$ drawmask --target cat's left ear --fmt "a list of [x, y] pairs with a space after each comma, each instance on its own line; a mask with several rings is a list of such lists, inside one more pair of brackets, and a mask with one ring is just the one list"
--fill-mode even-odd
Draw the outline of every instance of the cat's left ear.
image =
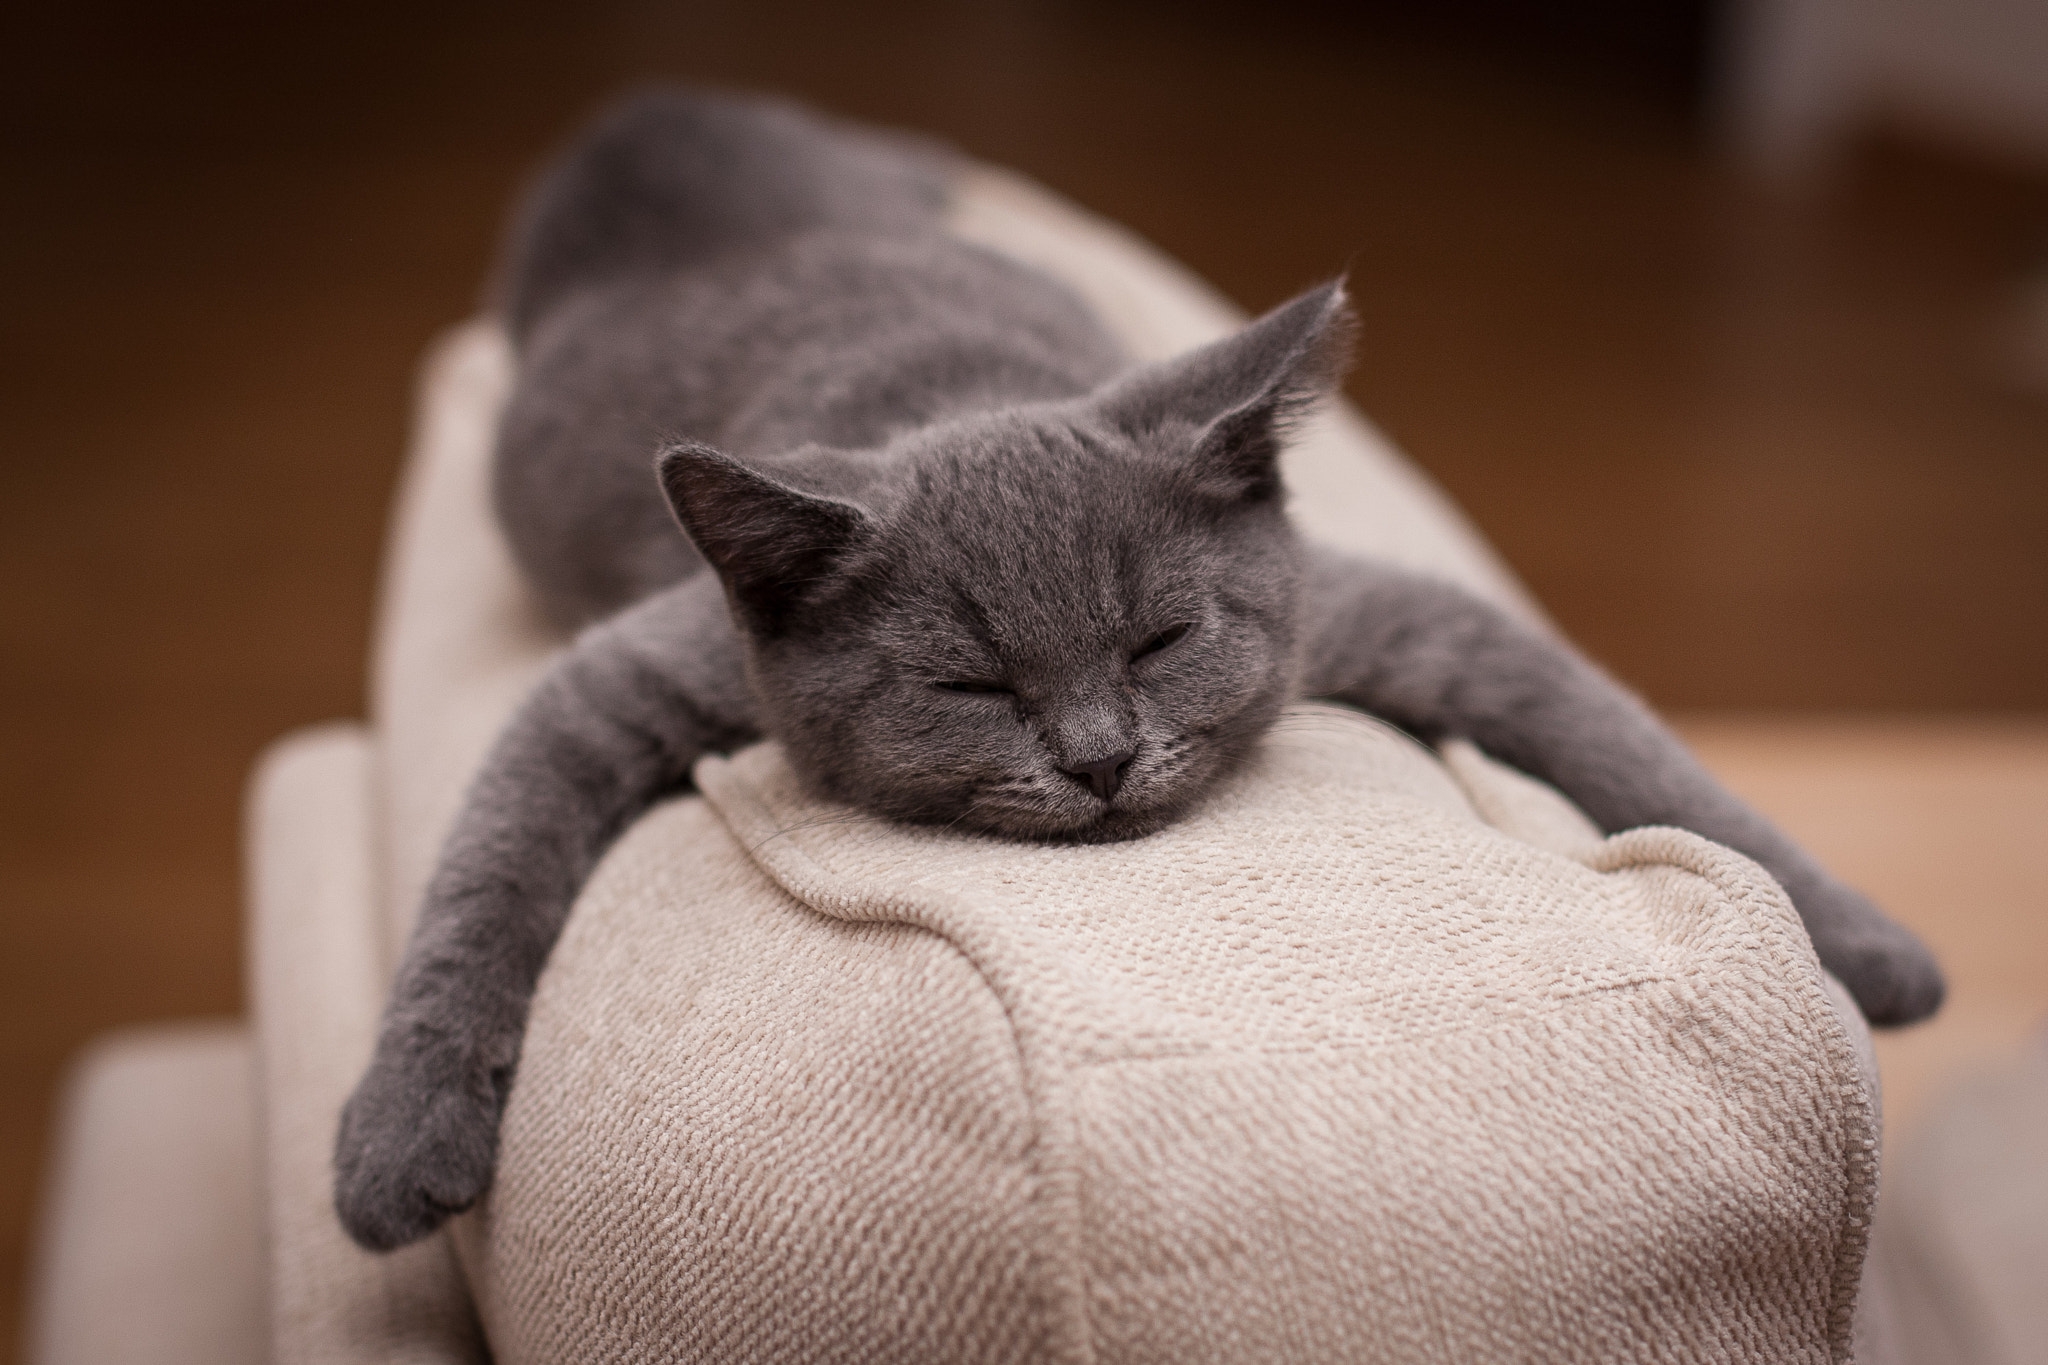
[[729, 588], [731, 599], [759, 629], [777, 635], [806, 596], [870, 531], [866, 514], [848, 502], [799, 491], [709, 446], [687, 441], [666, 448], [656, 459], [656, 474], [678, 521]]
[[1095, 399], [1099, 410], [1112, 424], [1138, 438], [1193, 429], [1187, 464], [1206, 490], [1233, 500], [1253, 502], [1274, 499], [1281, 491], [1277, 459], [1293, 426], [1336, 388], [1347, 361], [1356, 323], [1341, 279], [1310, 291], [1278, 307], [1231, 336], [1169, 360], [1145, 366], [1108, 384]]

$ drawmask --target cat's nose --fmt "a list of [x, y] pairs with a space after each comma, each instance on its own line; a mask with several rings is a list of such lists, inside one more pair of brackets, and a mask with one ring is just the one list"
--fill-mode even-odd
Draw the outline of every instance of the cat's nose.
[[1078, 763], [1062, 770], [1070, 777], [1091, 789], [1095, 796], [1104, 801], [1112, 799], [1120, 789], [1125, 771], [1134, 756], [1134, 750], [1127, 750], [1093, 761]]

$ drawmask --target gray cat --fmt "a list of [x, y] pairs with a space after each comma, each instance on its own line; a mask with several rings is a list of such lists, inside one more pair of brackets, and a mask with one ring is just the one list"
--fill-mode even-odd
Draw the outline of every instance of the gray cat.
[[1458, 736], [1569, 794], [1603, 829], [1682, 825], [1749, 853], [1787, 887], [1824, 961], [1876, 1023], [1906, 1023], [1937, 1008], [1943, 981], [1923, 946], [1718, 785], [1644, 706], [1565, 645], [1447, 583], [1303, 544], [1285, 514], [1276, 461], [1293, 423], [1337, 383], [1352, 322], [1339, 284], [1313, 290], [1222, 341], [1163, 363], [1133, 367], [1079, 301], [1052, 280], [940, 230], [951, 165], [943, 153], [763, 102], [667, 91], [630, 101], [604, 120], [543, 180], [515, 231], [500, 291], [520, 363], [497, 454], [497, 511], [524, 572], [564, 623], [588, 626], [497, 740], [441, 855], [388, 1006], [373, 1061], [343, 1113], [336, 1155], [338, 1211], [359, 1243], [387, 1249], [423, 1236], [486, 1189], [531, 993], [578, 890], [608, 844], [654, 800], [686, 785], [695, 759], [773, 735], [815, 790], [885, 816], [1039, 840], [1119, 840], [1154, 831], [1204, 797], [1297, 697], [1338, 698], [1432, 741]]

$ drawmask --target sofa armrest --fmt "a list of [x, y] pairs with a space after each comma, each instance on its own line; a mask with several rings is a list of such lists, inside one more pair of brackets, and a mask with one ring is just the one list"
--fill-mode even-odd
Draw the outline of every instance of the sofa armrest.
[[38, 1243], [27, 1359], [37, 1365], [255, 1365], [266, 1359], [259, 1193], [252, 1169], [256, 1130], [251, 1038], [240, 1023], [211, 1021], [134, 1028], [100, 1039], [74, 1064], [65, 1088]]
[[332, 1209], [331, 1151], [337, 1116], [372, 1047], [386, 981], [375, 882], [371, 747], [361, 726], [335, 725], [297, 733], [275, 745], [258, 768], [249, 805], [250, 971], [262, 1100], [262, 1157], [269, 1257], [271, 1358], [280, 1365], [406, 1362], [435, 1365], [487, 1360], [448, 1240], [439, 1236], [389, 1255], [372, 1255], [349, 1242]]

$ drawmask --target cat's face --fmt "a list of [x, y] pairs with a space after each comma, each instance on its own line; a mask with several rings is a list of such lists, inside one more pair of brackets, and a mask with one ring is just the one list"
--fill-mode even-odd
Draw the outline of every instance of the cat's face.
[[767, 729], [781, 739], [797, 768], [828, 794], [898, 818], [1034, 837], [1124, 838], [1156, 828], [1187, 807], [1243, 756], [1292, 693], [1299, 548], [1276, 499], [1247, 503], [1206, 495], [1182, 469], [1110, 448], [1101, 435], [1051, 419], [994, 421], [949, 434], [872, 520], [872, 534], [776, 633], [753, 635], [754, 687]]
[[823, 792], [893, 817], [1034, 838], [1113, 839], [1145, 834], [1185, 810], [1245, 756], [1293, 693], [1300, 548], [1282, 510], [1276, 461], [1287, 420], [1331, 381], [1347, 315], [1333, 288], [1297, 300], [1224, 343], [1128, 376], [1083, 402], [996, 414], [917, 433], [875, 464], [880, 478], [851, 499], [802, 492], [704, 447], [680, 447], [664, 456], [661, 475], [682, 520], [723, 578], [745, 637], [764, 729], [781, 740], [793, 764]]

